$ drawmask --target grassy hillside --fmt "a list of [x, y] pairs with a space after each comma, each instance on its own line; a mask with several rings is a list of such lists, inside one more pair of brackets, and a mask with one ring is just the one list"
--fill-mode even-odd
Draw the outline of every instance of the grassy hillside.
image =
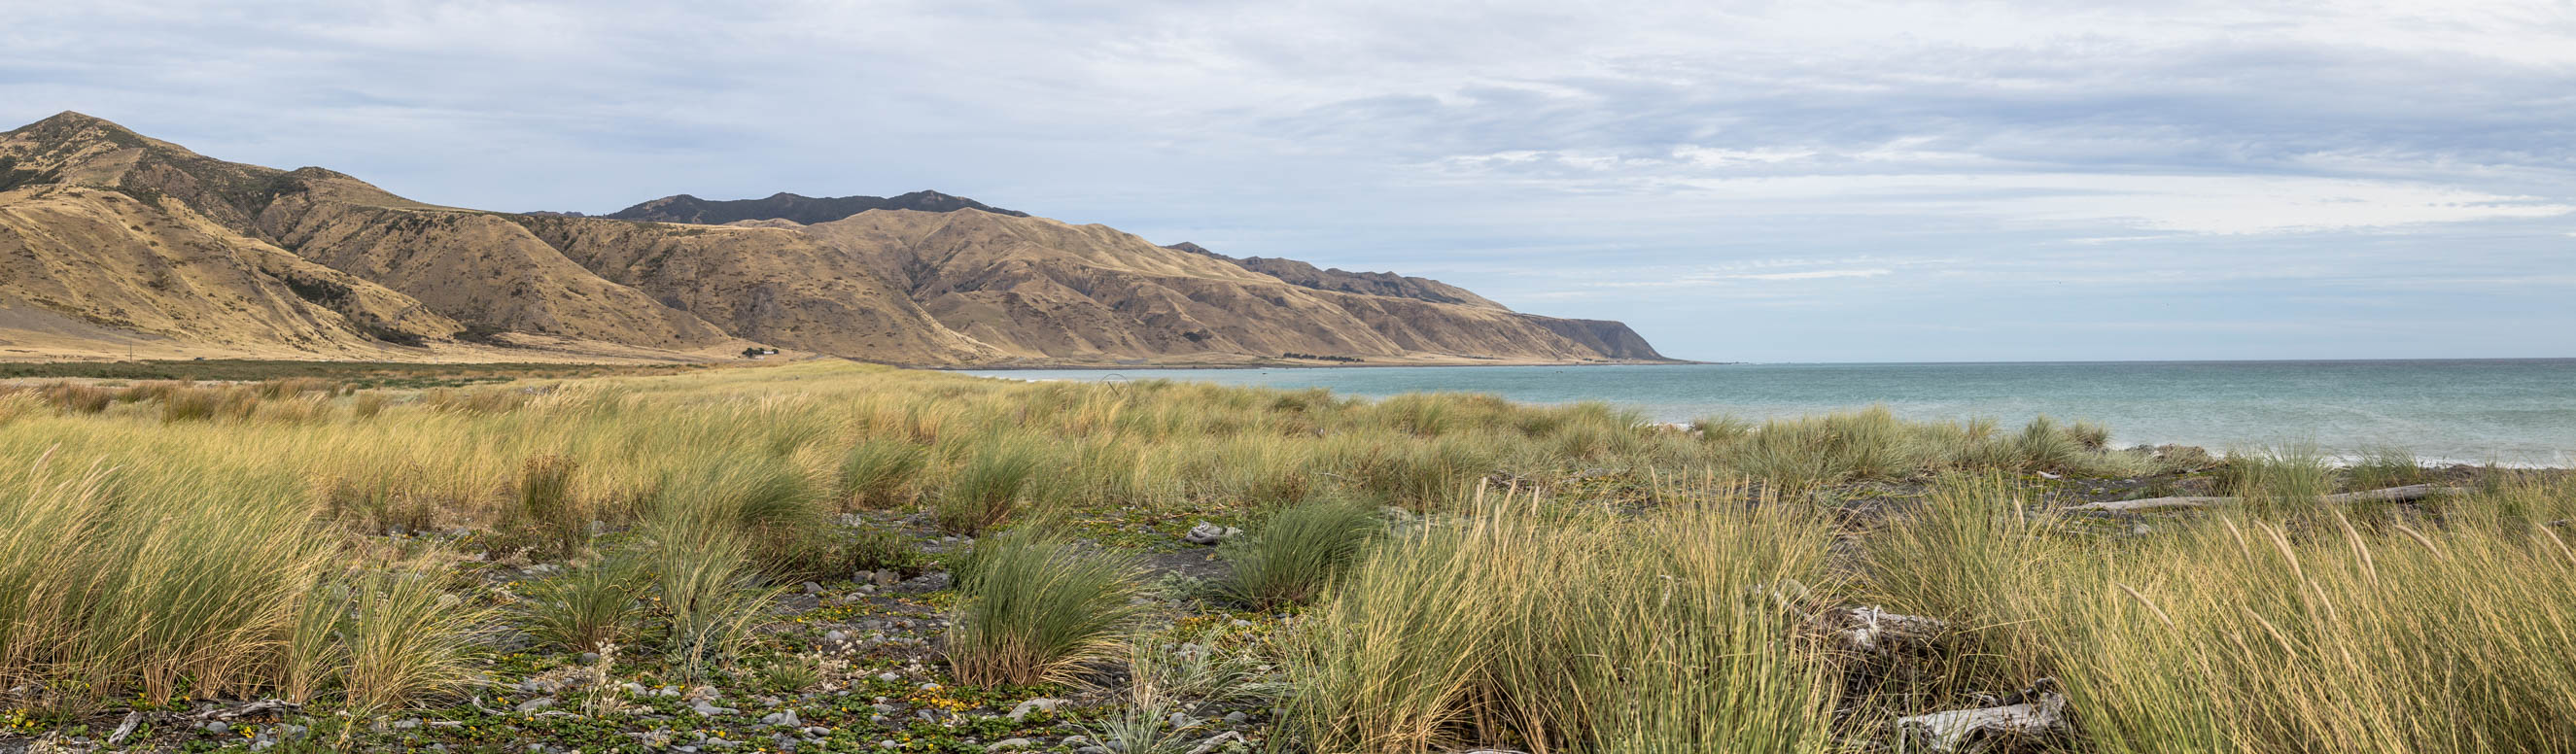
[[1617, 322], [1560, 319], [1511, 312], [1462, 290], [1422, 279], [1319, 271], [1296, 262], [1271, 268], [1166, 248], [1100, 225], [1077, 226], [937, 193], [819, 199], [786, 195], [729, 203], [670, 196], [606, 218], [500, 213], [423, 204], [322, 167], [283, 170], [216, 160], [87, 115], [68, 112], [0, 134], [0, 353], [53, 360], [123, 355], [457, 361], [493, 347], [548, 348], [689, 362], [766, 346], [903, 366], [1241, 364], [1298, 361], [1290, 353], [1383, 364], [1562, 363], [1665, 360], [1637, 334]]
[[[1534, 408], [1469, 394], [1382, 399], [1178, 383], [1022, 383], [852, 365], [805, 364], [416, 389], [356, 388], [358, 373], [245, 382], [18, 381], [1, 394], [0, 552], [0, 745], [484, 750], [1262, 751], [1876, 751], [1950, 743], [1913, 715], [2062, 698], [2074, 726], [2034, 738], [1960, 739], [1961, 745], [2122, 752], [2554, 751], [2576, 738], [2576, 552], [2564, 539], [2576, 488], [2558, 473], [2421, 469], [2397, 455], [2345, 470], [2294, 452], [2216, 460], [2190, 449], [2104, 450], [2102, 429], [2074, 422], [1914, 424], [1874, 410], [1757, 425], [1718, 417], [1675, 428], [1597, 404]], [[2238, 500], [2172, 514], [2087, 516], [2068, 509], [2083, 501], [2213, 492]], [[2321, 494], [2415, 482], [2464, 485], [2466, 492], [2413, 503], [2325, 504]]]

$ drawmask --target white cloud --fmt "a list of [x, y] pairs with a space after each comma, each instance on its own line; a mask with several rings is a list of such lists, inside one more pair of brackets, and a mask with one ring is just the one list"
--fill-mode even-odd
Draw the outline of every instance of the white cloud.
[[1771, 273], [1752, 273], [1717, 276], [1713, 279], [1754, 280], [1806, 280], [1831, 278], [1874, 277], [1888, 275], [1893, 271], [1886, 268], [1866, 268], [1864, 269], [1840, 269]]
[[[2473, 288], [2565, 261], [2562, 218], [2576, 209], [2576, 101], [2564, 96], [2576, 61], [2576, 10], [2561, 0], [2326, 0], [2311, 3], [1824, 0], [1806, 3], [1619, 2], [1606, 7], [1534, 0], [1298, 3], [790, 2], [719, 8], [692, 2], [0, 0], [0, 127], [78, 108], [230, 160], [335, 167], [424, 201], [488, 208], [608, 210], [657, 195], [882, 194], [932, 187], [1027, 211], [1254, 254], [1438, 276], [1511, 302], [1518, 286], [1542, 313], [1626, 319], [1673, 352], [1721, 357], [1740, 345], [1697, 323], [1731, 300], [1794, 301], [1828, 311], [1880, 306], [1889, 288], [1960, 298], [2015, 285], [2158, 294], [2222, 281], [2247, 300], [2339, 279], [2424, 280], [2426, 261], [2479, 257], [2440, 304], [2475, 309]], [[1971, 329], [2039, 315], [1945, 307], [1925, 313]], [[2513, 331], [2576, 332], [2563, 307], [2529, 306]], [[1864, 349], [1846, 337], [1783, 328], [1784, 349]], [[2237, 316], [2330, 319], [2343, 313], [2281, 309]]]

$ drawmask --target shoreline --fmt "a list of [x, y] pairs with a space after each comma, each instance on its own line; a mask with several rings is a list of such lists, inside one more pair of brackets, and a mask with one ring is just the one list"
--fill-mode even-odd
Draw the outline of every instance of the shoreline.
[[1489, 368], [1546, 367], [1664, 366], [1719, 366], [1742, 365], [1750, 362], [1711, 362], [1680, 360], [1659, 361], [1541, 362], [1484, 363], [1480, 362], [1442, 363], [1341, 363], [1319, 364], [1293, 363], [1271, 364], [1152, 364], [1107, 366], [1097, 365], [1053, 365], [937, 366], [907, 367], [929, 371], [960, 372], [991, 371], [1079, 371], [1112, 372], [1123, 370], [1180, 370], [1203, 371], [1278, 369], [1401, 368], [1432, 368], [1455, 367]]

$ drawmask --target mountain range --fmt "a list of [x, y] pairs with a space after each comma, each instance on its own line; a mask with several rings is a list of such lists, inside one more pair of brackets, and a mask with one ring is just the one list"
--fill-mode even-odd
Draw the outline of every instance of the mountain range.
[[1070, 224], [936, 192], [819, 198], [782, 193], [758, 200], [712, 201], [679, 194], [605, 215], [494, 212], [418, 203], [323, 167], [285, 170], [221, 161], [87, 115], [68, 112], [0, 134], [0, 359], [72, 358], [134, 355], [406, 360], [713, 359], [769, 348], [915, 366], [1080, 366], [1362, 362], [1391, 364], [1649, 362], [1665, 359], [1624, 324], [1518, 313], [1457, 286], [1389, 273], [1352, 273], [1285, 259], [1225, 256], [1185, 242], [1165, 247], [1105, 226]]

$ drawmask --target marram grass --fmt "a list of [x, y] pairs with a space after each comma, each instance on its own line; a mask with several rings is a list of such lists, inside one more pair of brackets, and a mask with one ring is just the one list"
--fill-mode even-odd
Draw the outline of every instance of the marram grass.
[[[151, 383], [1, 391], [0, 510], [0, 688], [37, 687], [42, 705], [75, 712], [138, 696], [278, 696], [378, 713], [458, 694], [495, 596], [386, 555], [384, 534], [467, 531], [496, 557], [562, 557], [579, 565], [511, 616], [563, 651], [612, 643], [660, 656], [673, 682], [746, 673], [778, 585], [869, 570], [934, 568], [898, 538], [842, 529], [839, 513], [939, 516], [984, 538], [967, 563], [944, 661], [968, 685], [1075, 680], [1133, 654], [1141, 576], [1121, 550], [1077, 541], [1206, 517], [1248, 529], [1225, 553], [1240, 600], [1297, 616], [1260, 649], [1282, 676], [1273, 736], [1321, 751], [1388, 752], [1503, 746], [1536, 752], [1849, 751], [1889, 717], [1949, 708], [2053, 674], [2076, 702], [2084, 750], [2111, 752], [2565, 751], [2576, 698], [2576, 563], [2563, 521], [2576, 514], [2576, 487], [2542, 474], [2414, 508], [2326, 508], [2316, 498], [2340, 488], [2429, 479], [2394, 450], [2342, 470], [2300, 450], [2236, 455], [2213, 482], [2259, 504], [2109, 525], [2049, 515], [2042, 473], [2092, 479], [2136, 477], [2196, 464], [2110, 448], [2103, 427], [2047, 421], [1910, 422], [1878, 409], [1760, 423], [1719, 417], [1671, 428], [1601, 405], [1522, 407], [1489, 396], [1421, 395], [1385, 400], [1171, 382], [1029, 384], [847, 365], [805, 364], [677, 375], [347, 394], [329, 385]], [[1957, 629], [1912, 685], [1870, 684], [1863, 668], [1818, 646], [1806, 620], [1853, 603], [1931, 615]], [[1837, 517], [1843, 496], [1886, 487], [1928, 488], [1928, 495]]]

